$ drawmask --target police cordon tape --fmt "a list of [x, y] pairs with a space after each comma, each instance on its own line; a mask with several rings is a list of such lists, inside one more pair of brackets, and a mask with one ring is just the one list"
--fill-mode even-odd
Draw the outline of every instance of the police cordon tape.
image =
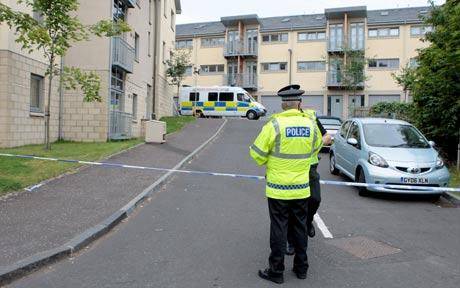
[[[199, 175], [218, 176], [238, 178], [258, 180], [265, 180], [264, 176], [241, 174], [237, 174], [213, 172], [203, 171], [189, 170], [173, 169], [154, 167], [129, 165], [118, 163], [96, 162], [67, 159], [51, 158], [28, 155], [0, 153], [0, 156], [17, 158], [41, 160], [90, 165], [112, 168], [121, 168], [146, 170], [183, 173]], [[325, 180], [320, 180], [320, 184], [326, 185], [345, 186], [363, 187], [370, 188], [382, 188], [393, 189], [408, 190], [426, 192], [460, 192], [460, 188], [437, 187], [419, 186], [404, 185], [382, 184], [375, 184]]]

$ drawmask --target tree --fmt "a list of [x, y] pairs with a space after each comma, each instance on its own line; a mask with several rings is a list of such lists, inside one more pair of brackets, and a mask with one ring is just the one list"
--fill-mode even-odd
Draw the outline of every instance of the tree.
[[[10, 7], [0, 3], [0, 23], [6, 23], [10, 29], [14, 28], [17, 36], [16, 41], [26, 50], [30, 53], [36, 50], [40, 50], [47, 61], [47, 69], [45, 75], [48, 79], [48, 91], [45, 103], [45, 149], [50, 149], [50, 105], [53, 79], [61, 72], [57, 63], [58, 57], [64, 57], [72, 44], [82, 41], [87, 41], [91, 35], [111, 37], [130, 30], [125, 22], [114, 22], [110, 20], [104, 20], [92, 25], [83, 25], [76, 16], [79, 5], [78, 0], [17, 0], [17, 2], [31, 8], [34, 13], [40, 14], [40, 19], [35, 19], [25, 12], [13, 11]], [[84, 102], [102, 101], [99, 94], [100, 82], [99, 76], [93, 72], [84, 72], [74, 67], [64, 67], [63, 79], [68, 89], [75, 89], [79, 87], [84, 93]]]
[[352, 91], [353, 99], [356, 97], [357, 91], [364, 88], [364, 82], [370, 78], [366, 76], [364, 72], [368, 59], [366, 59], [363, 50], [355, 50], [344, 48], [344, 52], [345, 58], [343, 67], [341, 69], [341, 82], [344, 88], [350, 91]]
[[[177, 95], [179, 98], [179, 93], [180, 87], [185, 77], [187, 69], [191, 64], [190, 59], [190, 50], [177, 50], [172, 53], [172, 57], [166, 61], [167, 67], [166, 74], [169, 79], [169, 84], [177, 86]], [[177, 112], [178, 107], [175, 107]]]
[[459, 138], [460, 116], [460, 0], [447, 0], [443, 6], [436, 6], [431, 2], [432, 10], [425, 20], [425, 24], [433, 26], [433, 31], [426, 34], [425, 40], [431, 44], [427, 47], [419, 50], [418, 62], [419, 66], [416, 69], [416, 80], [412, 88], [413, 99], [415, 106], [417, 125], [429, 139], [436, 141], [448, 159], [455, 159], [457, 143]]
[[405, 103], [409, 102], [408, 99], [408, 95], [410, 90], [412, 90], [416, 80], [416, 69], [407, 65], [403, 68], [399, 74], [391, 73], [392, 77], [394, 78], [398, 85], [402, 87], [405, 94]]

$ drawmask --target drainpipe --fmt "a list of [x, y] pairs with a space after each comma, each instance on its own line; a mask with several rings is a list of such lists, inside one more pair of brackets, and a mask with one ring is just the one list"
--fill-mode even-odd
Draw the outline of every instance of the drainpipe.
[[292, 49], [290, 48], [288, 49], [289, 55], [289, 85], [293, 84], [292, 83]]
[[63, 118], [63, 78], [63, 74], [64, 60], [64, 56], [61, 56], [60, 71], [60, 77], [59, 100], [59, 105], [58, 124], [58, 140], [63, 140]]
[[154, 31], [153, 58], [153, 84], [152, 111], [152, 115], [155, 115], [152, 119], [155, 119], [156, 117], [155, 106], [156, 99], [157, 93], [157, 77], [158, 69], [157, 64], [159, 64], [158, 57], [158, 44], [160, 31], [161, 7], [161, 1], [157, 0], [156, 1], [154, 0], [155, 6], [154, 4], [155, 12]]

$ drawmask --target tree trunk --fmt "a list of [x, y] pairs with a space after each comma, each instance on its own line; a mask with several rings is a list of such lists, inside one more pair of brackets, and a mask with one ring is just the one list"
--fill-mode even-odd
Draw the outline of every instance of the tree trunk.
[[47, 103], [45, 107], [45, 150], [49, 150], [51, 149], [50, 138], [50, 106], [51, 102], [52, 84], [54, 74], [53, 73], [54, 61], [54, 57], [52, 56], [50, 61], [49, 70], [49, 80], [48, 84]]

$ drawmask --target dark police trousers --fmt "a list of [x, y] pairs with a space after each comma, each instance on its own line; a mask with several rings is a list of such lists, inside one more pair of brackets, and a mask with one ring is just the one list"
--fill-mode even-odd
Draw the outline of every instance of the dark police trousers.
[[270, 243], [271, 253], [269, 259], [269, 266], [272, 273], [277, 274], [282, 274], [285, 269], [284, 262], [284, 258], [286, 250], [288, 223], [291, 224], [292, 232], [292, 243], [295, 249], [294, 268], [297, 273], [306, 273], [308, 269], [308, 260], [306, 252], [308, 244], [306, 234], [306, 227], [308, 204], [308, 199], [290, 200], [280, 200], [268, 198], [269, 211], [271, 224], [270, 225]]
[[[310, 191], [311, 195], [308, 199], [307, 227], [312, 224], [313, 219], [320, 205], [321, 200], [320, 185], [320, 176], [317, 170], [318, 164], [314, 164], [316, 165], [311, 165], [309, 173], [309, 179]], [[289, 224], [288, 233], [288, 241], [292, 246], [291, 226]]]

